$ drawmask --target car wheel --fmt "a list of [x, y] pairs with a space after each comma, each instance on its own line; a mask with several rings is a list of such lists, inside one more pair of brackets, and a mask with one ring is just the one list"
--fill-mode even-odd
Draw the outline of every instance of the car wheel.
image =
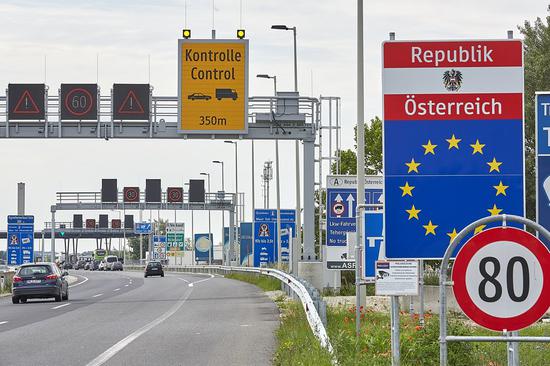
[[161, 277], [164, 277], [164, 274], [161, 274]]
[[144, 274], [144, 278], [147, 278], [149, 276], [145, 275]]
[[60, 289], [59, 294], [60, 295], [57, 295], [53, 298], [55, 298], [55, 302], [61, 302], [62, 298], [62, 293]]
[[27, 298], [25, 297], [21, 297], [20, 302], [22, 303], [26, 303], [27, 302]]
[[12, 303], [14, 304], [18, 304], [19, 302], [19, 298], [15, 296], [13, 297], [12, 298]]
[[64, 295], [63, 300], [69, 300], [69, 293], [67, 289], [65, 296]]

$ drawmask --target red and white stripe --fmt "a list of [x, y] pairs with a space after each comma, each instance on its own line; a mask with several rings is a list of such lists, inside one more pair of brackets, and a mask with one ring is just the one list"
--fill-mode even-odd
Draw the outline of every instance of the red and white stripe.
[[[384, 120], [468, 120], [491, 119], [523, 119], [523, 88], [524, 82], [523, 69], [522, 42], [515, 40], [498, 41], [402, 42], [387, 42], [383, 43], [384, 65], [383, 74]], [[450, 91], [445, 88], [443, 77], [445, 72], [454, 69], [462, 73], [462, 81], [458, 91]]]

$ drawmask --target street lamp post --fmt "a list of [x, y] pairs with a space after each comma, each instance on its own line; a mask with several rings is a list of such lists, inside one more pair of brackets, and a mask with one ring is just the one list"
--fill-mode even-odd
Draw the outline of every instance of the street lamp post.
[[277, 79], [276, 75], [271, 76], [267, 74], [257, 74], [257, 77], [260, 78], [273, 79], [274, 83], [274, 94], [276, 97], [277, 93], [277, 83], [276, 79]]
[[[221, 164], [221, 169], [222, 173], [221, 176], [222, 190], [225, 194], [224, 181], [224, 163], [223, 161], [215, 160], [213, 161], [211, 161], [215, 164]], [[223, 210], [222, 211], [222, 236], [221, 234], [222, 242], [222, 252], [224, 249], [225, 244], [224, 237], [224, 220], [225, 214]], [[226, 261], [227, 263], [227, 258]]]
[[[235, 148], [235, 186], [236, 200], [237, 198], [236, 205], [236, 217], [235, 236], [234, 247], [238, 243], [240, 243], [239, 230], [240, 214], [240, 203], [238, 185], [238, 145], [236, 141], [231, 141], [227, 140], [223, 143], [233, 144]], [[236, 252], [236, 248], [230, 248], [232, 255]], [[244, 202], [242, 202], [243, 208], [244, 210]]]
[[[211, 194], [210, 183], [210, 173], [205, 173], [203, 172], [199, 174], [202, 175], [204, 175], [208, 177], [208, 191], [209, 195]], [[209, 236], [211, 233], [211, 212], [209, 209], [208, 214], [208, 224]], [[212, 264], [212, 258], [213, 242], [212, 245], [210, 249], [209, 250], [209, 264]]]
[[[301, 206], [300, 183], [300, 169], [299, 146], [299, 142], [297, 139], [295, 142], [295, 149], [296, 183], [296, 229], [296, 245], [301, 249]], [[298, 94], [297, 62], [297, 46], [296, 31], [296, 27], [289, 27], [285, 25], [272, 25], [270, 29], [279, 30], [292, 30], [293, 34], [294, 62], [294, 91]]]

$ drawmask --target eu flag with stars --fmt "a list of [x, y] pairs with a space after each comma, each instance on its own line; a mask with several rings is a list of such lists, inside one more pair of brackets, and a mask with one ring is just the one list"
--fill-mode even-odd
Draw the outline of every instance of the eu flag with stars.
[[[524, 215], [523, 79], [523, 69], [521, 55], [521, 41], [504, 41], [505, 45], [482, 41], [473, 44], [471, 50], [479, 49], [477, 43], [489, 50], [495, 48], [487, 64], [474, 64], [456, 59], [454, 63], [442, 61], [436, 65], [416, 64], [425, 50], [430, 50], [434, 53], [441, 49], [451, 54], [454, 48], [469, 49], [458, 42], [389, 42], [384, 44], [384, 149], [385, 241], [387, 258], [406, 258], [441, 259], [451, 241], [464, 227], [481, 218], [501, 214]], [[471, 236], [487, 228], [481, 224]], [[416, 58], [406, 58], [412, 48]], [[510, 47], [509, 52], [496, 52]]]

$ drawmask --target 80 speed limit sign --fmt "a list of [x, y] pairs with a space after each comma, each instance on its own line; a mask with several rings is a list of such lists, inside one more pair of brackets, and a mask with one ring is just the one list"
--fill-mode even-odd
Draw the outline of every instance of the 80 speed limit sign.
[[528, 232], [513, 227], [501, 227], [487, 230], [472, 237], [461, 249], [456, 257], [452, 272], [453, 288], [456, 300], [463, 312], [473, 321], [486, 328], [497, 331], [515, 331], [526, 327], [539, 320], [550, 307], [550, 253], [544, 244], [537, 238]]

